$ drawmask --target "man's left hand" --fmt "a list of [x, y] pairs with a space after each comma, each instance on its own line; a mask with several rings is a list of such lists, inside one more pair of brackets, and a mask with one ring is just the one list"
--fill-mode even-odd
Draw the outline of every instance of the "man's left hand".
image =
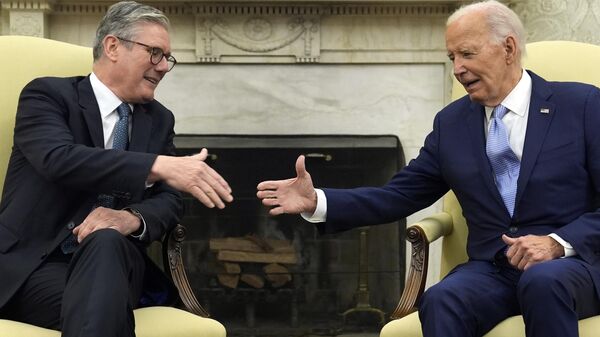
[[130, 212], [126, 210], [118, 210], [102, 207], [98, 207], [93, 210], [85, 219], [82, 223], [73, 230], [73, 234], [77, 236], [78, 242], [82, 242], [89, 234], [100, 229], [111, 228], [119, 232], [124, 235], [128, 235], [136, 231], [141, 226], [141, 220]]
[[508, 261], [511, 265], [520, 270], [525, 270], [534, 265], [542, 262], [558, 258], [564, 255], [564, 248], [559, 243], [549, 236], [528, 235], [516, 238], [511, 238], [505, 235], [502, 235], [502, 240], [507, 244], [508, 248], [506, 255]]

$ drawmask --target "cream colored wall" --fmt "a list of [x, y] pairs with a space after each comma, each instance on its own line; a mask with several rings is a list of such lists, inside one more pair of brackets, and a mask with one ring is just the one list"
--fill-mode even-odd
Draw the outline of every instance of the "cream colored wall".
[[529, 0], [515, 2], [514, 10], [519, 13], [528, 31], [528, 37], [531, 42], [549, 40], [564, 40], [584, 42], [593, 44], [600, 45], [600, 0]]

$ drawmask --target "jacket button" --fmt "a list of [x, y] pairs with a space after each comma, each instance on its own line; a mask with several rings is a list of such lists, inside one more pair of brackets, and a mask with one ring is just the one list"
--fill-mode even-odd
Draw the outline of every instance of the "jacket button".
[[67, 229], [71, 230], [75, 228], [75, 225], [72, 221], [67, 224]]
[[518, 227], [516, 226], [511, 226], [509, 227], [509, 231], [512, 235], [513, 234], [517, 233], [518, 229]]

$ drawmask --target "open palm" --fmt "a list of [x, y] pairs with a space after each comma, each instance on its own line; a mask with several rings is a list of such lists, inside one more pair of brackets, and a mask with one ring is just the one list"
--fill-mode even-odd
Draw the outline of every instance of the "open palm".
[[297, 214], [305, 212], [314, 213], [316, 206], [316, 195], [310, 174], [306, 171], [305, 164], [305, 157], [302, 155], [298, 157], [295, 165], [296, 169], [297, 177], [283, 180], [264, 181], [258, 184], [257, 189], [258, 189], [257, 196], [265, 206], [271, 207], [269, 212], [271, 215], [288, 214]]

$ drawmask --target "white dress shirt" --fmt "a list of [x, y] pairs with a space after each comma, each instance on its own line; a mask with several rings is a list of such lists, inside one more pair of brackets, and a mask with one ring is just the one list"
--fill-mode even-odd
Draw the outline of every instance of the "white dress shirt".
[[[90, 82], [99, 107], [102, 123], [105, 149], [112, 149], [113, 145], [115, 126], [119, 119], [117, 108], [122, 102], [105, 84], [100, 81], [96, 75], [92, 72], [90, 75]], [[143, 238], [146, 233], [146, 223], [143, 217], [138, 213], [133, 210], [132, 213], [140, 218], [143, 229], [141, 235], [133, 235], [131, 236], [139, 239]], [[132, 118], [129, 118], [129, 133], [128, 131], [129, 138], [131, 133]], [[130, 111], [133, 111], [133, 107], [130, 103]], [[150, 187], [151, 185], [146, 184], [146, 187]]]
[[[506, 127], [509, 137], [509, 145], [520, 161], [522, 157], [527, 126], [529, 108], [532, 90], [532, 81], [530, 75], [523, 69], [521, 79], [505, 99], [500, 103], [510, 111], [501, 119]], [[302, 217], [306, 220], [313, 223], [325, 222], [327, 214], [327, 202], [325, 193], [319, 189], [315, 189], [317, 196], [317, 206], [315, 211], [312, 215], [307, 213], [301, 213]], [[576, 252], [571, 245], [555, 233], [551, 233], [550, 236], [563, 246], [566, 257], [576, 255]], [[486, 116], [484, 128], [487, 138], [492, 112], [494, 107], [489, 107], [485, 106]]]

